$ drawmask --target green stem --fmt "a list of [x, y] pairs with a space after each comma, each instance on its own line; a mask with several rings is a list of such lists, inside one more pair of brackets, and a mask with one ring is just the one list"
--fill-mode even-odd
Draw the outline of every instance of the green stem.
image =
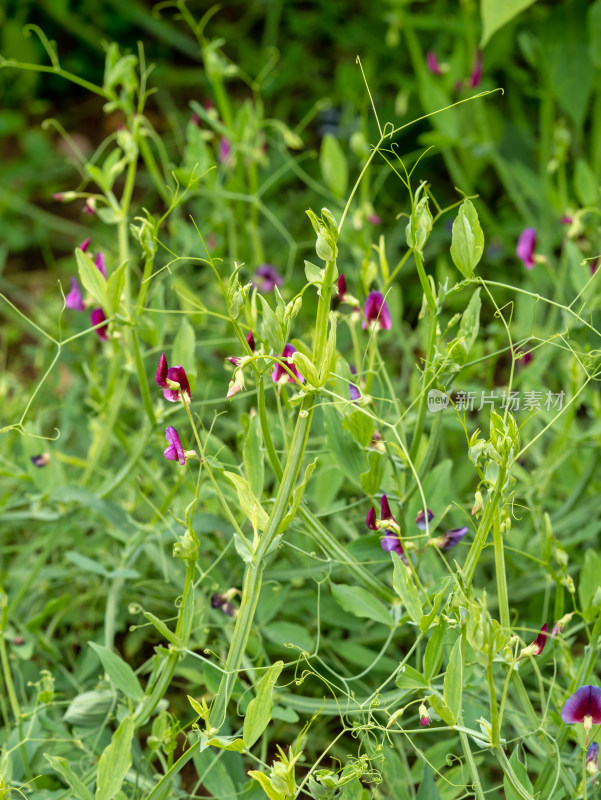
[[209, 714], [209, 728], [220, 729], [225, 719], [227, 706], [229, 702], [250, 634], [261, 587], [266, 556], [274, 542], [277, 535], [296, 481], [304, 453], [310, 428], [315, 397], [311, 395], [304, 398], [298, 417], [290, 452], [268, 523], [258, 543], [251, 562], [246, 566], [241, 602], [223, 676]]
[[510, 618], [506, 574], [504, 556], [503, 538], [500, 529], [499, 515], [495, 514], [493, 522], [493, 534], [496, 576], [497, 582], [499, 611], [501, 627], [506, 631], [510, 631]]
[[437, 329], [437, 317], [435, 311], [430, 310], [428, 338], [423, 377], [423, 383], [422, 390], [419, 401], [417, 417], [410, 449], [409, 454], [410, 459], [414, 461], [417, 455], [420, 444], [425, 421], [425, 417], [427, 405], [427, 388], [431, 380], [432, 365], [436, 343]]
[[498, 504], [502, 491], [505, 480], [506, 471], [506, 467], [501, 467], [499, 473], [495, 487], [486, 508], [465, 562], [463, 570], [466, 581], [466, 587], [470, 586], [472, 582], [477, 564], [486, 543], [486, 539], [494, 518], [498, 511]]
[[321, 373], [321, 367], [326, 347], [328, 322], [330, 308], [332, 287], [336, 269], [336, 262], [327, 260], [321, 290], [321, 296], [319, 302], [316, 320], [313, 361], [319, 373]]
[[478, 773], [478, 770], [472, 755], [468, 737], [464, 731], [459, 731], [459, 735], [464, 755], [472, 776], [472, 783], [471, 787], [473, 790], [477, 800], [486, 800]]

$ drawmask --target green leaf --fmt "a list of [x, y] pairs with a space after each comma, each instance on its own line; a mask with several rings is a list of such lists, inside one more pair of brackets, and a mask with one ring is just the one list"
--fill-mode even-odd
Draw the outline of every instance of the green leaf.
[[70, 550], [65, 553], [66, 559], [80, 568], [83, 572], [90, 572], [105, 577], [108, 575], [107, 571], [99, 562], [81, 554], [75, 551]]
[[285, 792], [281, 792], [273, 788], [269, 777], [260, 771], [254, 770], [250, 770], [248, 773], [249, 777], [257, 781], [263, 789], [269, 800], [285, 800], [288, 796]]
[[584, 565], [580, 575], [578, 589], [581, 608], [586, 620], [590, 622], [595, 618], [597, 614], [598, 606], [593, 602], [597, 591], [601, 585], [601, 559], [595, 550], [590, 548], [585, 551], [584, 560]]
[[99, 657], [104, 669], [115, 686], [129, 698], [134, 701], [138, 701], [143, 697], [144, 693], [140, 685], [138, 680], [131, 667], [116, 654], [107, 648], [93, 642], [89, 642], [89, 644]]
[[485, 46], [493, 34], [521, 12], [533, 4], [536, 0], [481, 0], [482, 36], [480, 43], [481, 49]]
[[269, 668], [261, 678], [258, 684], [256, 696], [249, 704], [246, 711], [243, 730], [243, 739], [247, 748], [251, 747], [260, 737], [270, 720], [273, 706], [273, 690], [284, 665], [284, 661], [277, 661]]
[[336, 410], [330, 406], [326, 406], [323, 410], [324, 414], [324, 422], [326, 433], [326, 444], [328, 450], [346, 476], [355, 484], [359, 483], [361, 474], [367, 470], [367, 462], [366, 455], [354, 440], [350, 433], [344, 430], [342, 426], [342, 419]]
[[[519, 744], [514, 750], [509, 760], [509, 762], [522, 788], [526, 790], [531, 796], [533, 793], [533, 787], [524, 764], [520, 761], [518, 756]], [[504, 790], [506, 800], [522, 800], [522, 796], [512, 785], [506, 774], [504, 775]]]
[[429, 764], [424, 764], [424, 773], [423, 778], [416, 796], [416, 800], [441, 800], [441, 796], [434, 780], [433, 772]]
[[319, 285], [321, 286], [325, 273], [325, 269], [319, 267], [311, 262], [305, 260], [304, 264], [305, 266], [305, 272], [306, 278], [308, 283]]
[[184, 315], [179, 324], [179, 328], [173, 344], [172, 353], [172, 359], [174, 364], [179, 364], [185, 367], [187, 376], [195, 378], [197, 373], [196, 364], [196, 341], [194, 329]]
[[79, 800], [92, 800], [92, 794], [78, 776], [72, 770], [66, 758], [51, 756], [45, 753], [44, 756], [54, 770], [59, 773], [68, 784], [72, 790], [75, 797]]
[[460, 718], [461, 710], [463, 682], [462, 639], [459, 635], [451, 651], [449, 662], [445, 675], [443, 687], [445, 703], [453, 717], [455, 722]]
[[409, 664], [404, 664], [395, 679], [395, 683], [398, 688], [406, 690], [419, 689], [425, 689], [429, 686], [427, 679], [417, 670]]
[[127, 267], [127, 262], [123, 262], [118, 268], [111, 273], [107, 283], [106, 289], [109, 313], [112, 315], [116, 314], [121, 303], [121, 298], [125, 283], [125, 275]]
[[283, 352], [287, 339], [288, 327], [280, 323], [274, 312], [271, 308], [269, 304], [260, 293], [258, 296], [261, 302], [262, 308], [262, 329], [263, 335], [269, 346], [277, 355]]
[[292, 521], [299, 508], [308, 483], [317, 464], [318, 458], [317, 456], [306, 468], [302, 482], [294, 489], [290, 506], [285, 516], [280, 525], [279, 530], [282, 533]]
[[233, 533], [235, 549], [237, 553], [244, 562], [244, 563], [252, 563], [254, 552], [250, 544], [246, 538], [235, 531]]
[[595, 67], [601, 67], [601, 0], [596, 0], [589, 8], [587, 18], [587, 28], [589, 35], [589, 56]]
[[464, 338], [464, 347], [466, 358], [469, 354], [477, 338], [479, 330], [479, 324], [481, 307], [480, 286], [474, 292], [471, 297], [467, 307], [462, 315], [459, 331], [459, 337]]
[[94, 298], [96, 302], [106, 310], [110, 312], [107, 296], [107, 282], [88, 254], [78, 248], [75, 251], [79, 275], [81, 281], [86, 291]]
[[98, 763], [97, 780], [97, 786], [94, 800], [111, 800], [120, 790], [125, 777], [132, 763], [131, 754], [131, 747], [134, 730], [133, 718], [129, 715], [121, 723], [113, 735], [110, 743], [103, 752]]
[[179, 647], [183, 644], [179, 639], [168, 627], [162, 620], [150, 612], [145, 611], [144, 616], [157, 630], [166, 640]]
[[361, 411], [357, 409], [352, 411], [343, 418], [342, 427], [346, 430], [350, 432], [353, 437], [362, 447], [366, 447], [371, 441], [375, 428], [373, 420]]
[[248, 481], [235, 473], [224, 471], [224, 474], [234, 486], [236, 490], [241, 508], [248, 518], [259, 530], [264, 531], [269, 521], [269, 517], [254, 494]]
[[282, 621], [271, 623], [263, 629], [263, 633], [270, 641], [284, 646], [290, 644], [297, 646], [308, 652], [312, 652], [314, 648], [314, 641], [313, 636], [309, 633], [305, 627], [292, 622]]
[[228, 737], [226, 736], [217, 736], [208, 740], [207, 744], [214, 747], [225, 750], [239, 753], [243, 751], [245, 747], [245, 742], [240, 738], [236, 738], [233, 736]]
[[593, 171], [587, 162], [583, 159], [577, 159], [575, 166], [574, 185], [576, 193], [580, 202], [584, 206], [593, 206], [597, 204], [599, 197], [599, 183]]
[[343, 584], [337, 584], [331, 583], [333, 597], [342, 608], [355, 616], [365, 618], [371, 619], [389, 626], [394, 626], [395, 622], [391, 614], [384, 604], [377, 599], [368, 591], [360, 587]]
[[398, 554], [391, 551], [394, 566], [393, 583], [393, 587], [395, 591], [401, 599], [411, 619], [419, 626], [422, 615], [422, 605], [412, 576]]
[[72, 700], [63, 716], [63, 720], [69, 724], [84, 727], [97, 727], [102, 724], [115, 700], [114, 693], [112, 690], [93, 690], [81, 693]]
[[450, 250], [451, 257], [455, 265], [465, 278], [469, 279], [472, 275], [483, 254], [484, 244], [484, 237], [476, 209], [469, 199], [465, 199], [459, 208], [457, 216], [454, 221], [452, 231], [452, 242]]
[[383, 454], [375, 450], [368, 452], [369, 465], [369, 469], [360, 475], [360, 481], [362, 489], [369, 495], [373, 495], [379, 490], [384, 474], [387, 462]]
[[323, 138], [320, 154], [320, 166], [323, 178], [327, 186], [337, 198], [340, 198], [346, 193], [348, 181], [348, 169], [346, 157], [337, 139], [331, 133], [326, 133]]
[[249, 426], [244, 441], [243, 451], [244, 471], [252, 491], [255, 497], [260, 498], [263, 492], [264, 480], [264, 458], [261, 446], [262, 440], [259, 417], [255, 414], [249, 418]]
[[440, 622], [436, 628], [432, 632], [428, 641], [424, 655], [423, 662], [425, 676], [429, 681], [438, 674], [442, 661], [443, 651], [445, 639], [446, 625], [444, 622]]
[[456, 724], [456, 721], [451, 711], [441, 697], [437, 693], [426, 697], [427, 702], [436, 712], [447, 725], [451, 726]]

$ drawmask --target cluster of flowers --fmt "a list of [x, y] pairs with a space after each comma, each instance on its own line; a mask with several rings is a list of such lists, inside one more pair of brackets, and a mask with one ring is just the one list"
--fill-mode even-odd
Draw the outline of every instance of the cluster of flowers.
[[[366, 524], [369, 529], [375, 531], [383, 530], [383, 536], [380, 543], [383, 550], [387, 552], [396, 552], [404, 563], [408, 563], [400, 536], [400, 527], [391, 512], [386, 494], [383, 494], [381, 500], [381, 515], [378, 520], [374, 507], [372, 506], [366, 516]], [[458, 544], [468, 532], [468, 528], [464, 527], [447, 530], [442, 536], [428, 541], [427, 546], [435, 546], [444, 551], [450, 550]], [[426, 530], [435, 515], [431, 510], [427, 509], [426, 511], [422, 510], [416, 516], [415, 523], [419, 530]], [[412, 543], [406, 543], [405, 547], [412, 547]]]
[[[83, 311], [87, 309], [77, 280], [73, 275], [71, 278], [71, 289], [65, 298], [66, 308], [74, 310]], [[106, 318], [102, 308], [96, 308], [91, 311], [90, 317], [92, 325], [96, 326], [96, 333], [103, 341], [109, 338], [107, 331]], [[95, 265], [105, 280], [107, 277], [106, 265], [103, 253], [99, 251], [94, 261]], [[90, 245], [91, 240], [88, 238], [81, 244], [79, 249], [85, 253]]]

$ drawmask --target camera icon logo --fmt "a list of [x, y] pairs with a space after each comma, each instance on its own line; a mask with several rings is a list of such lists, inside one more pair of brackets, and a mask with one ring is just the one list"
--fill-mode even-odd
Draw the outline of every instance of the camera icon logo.
[[432, 413], [437, 413], [443, 411], [448, 406], [450, 401], [448, 396], [444, 392], [434, 389], [428, 391], [427, 404], [428, 410]]

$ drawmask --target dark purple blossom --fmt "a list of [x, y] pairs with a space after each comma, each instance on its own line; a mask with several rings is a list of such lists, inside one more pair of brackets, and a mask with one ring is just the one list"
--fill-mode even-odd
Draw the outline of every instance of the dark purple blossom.
[[49, 452], [46, 452], [39, 454], [30, 458], [31, 463], [36, 467], [39, 468], [45, 467], [50, 461], [51, 457]]
[[91, 238], [86, 238], [81, 244], [79, 247], [83, 252], [86, 252], [91, 242]]
[[426, 56], [426, 64], [429, 71], [434, 75], [442, 75], [442, 70], [438, 62], [436, 54], [433, 50], [429, 50]]
[[482, 77], [483, 65], [483, 56], [482, 51], [478, 50], [476, 54], [474, 65], [470, 76], [467, 81], [468, 88], [477, 88], [480, 83]]
[[599, 770], [599, 745], [597, 742], [593, 742], [588, 748], [585, 762], [587, 771], [593, 778], [593, 785], [595, 782], [595, 778]]
[[405, 555], [404, 550], [399, 537], [396, 533], [390, 530], [386, 529], [380, 543], [382, 549], [386, 552], [396, 552], [403, 561], [407, 564], [407, 559]]
[[156, 373], [156, 383], [163, 388], [163, 392], [165, 399], [171, 402], [178, 402], [181, 398], [188, 403], [191, 398], [191, 391], [187, 376], [184, 368], [180, 365], [173, 367], [169, 367], [165, 355], [161, 354]]
[[520, 351], [517, 347], [513, 347], [513, 352], [515, 361], [520, 363], [521, 366], [526, 366], [531, 362], [532, 358], [532, 352], [524, 352]]
[[[362, 397], [358, 386], [352, 383], [349, 383], [349, 393], [350, 399], [354, 402], [358, 401]], [[350, 371], [353, 376], [356, 375], [357, 371], [354, 365], [350, 365]]]
[[[423, 509], [418, 512], [416, 517], [415, 522], [417, 526], [420, 530], [425, 530], [427, 526], [435, 516], [433, 512], [427, 508], [425, 513]], [[426, 512], [427, 514], [427, 523], [426, 520]]]
[[231, 143], [229, 139], [225, 137], [221, 137], [219, 141], [218, 152], [218, 156], [221, 163], [225, 163], [229, 160], [231, 153]]
[[346, 280], [344, 274], [340, 273], [337, 284], [338, 295], [341, 301], [344, 301], [344, 297], [347, 291]]
[[436, 542], [440, 550], [450, 550], [458, 544], [468, 532], [468, 528], [464, 526], [460, 528], [447, 530], [443, 536]]
[[535, 228], [530, 227], [523, 230], [518, 240], [516, 251], [518, 257], [527, 269], [532, 269], [535, 265], [534, 253], [536, 245], [537, 233]]
[[105, 262], [103, 252], [99, 251], [96, 257], [95, 261], [95, 265], [106, 280], [107, 274]]
[[387, 330], [391, 330], [391, 315], [386, 301], [381, 293], [377, 291], [374, 291], [369, 293], [364, 306], [364, 319], [362, 325], [363, 329], [371, 328], [377, 325], [381, 328]]
[[90, 319], [93, 326], [100, 326], [96, 328], [96, 332], [100, 339], [105, 340], [109, 340], [108, 329], [107, 331], [108, 326], [106, 322], [106, 317], [102, 308], [97, 308], [91, 311]]
[[569, 724], [574, 724], [579, 723], [583, 724], [586, 731], [588, 743], [588, 733], [593, 725], [601, 724], [601, 689], [593, 685], [585, 685], [580, 688], [566, 700], [561, 711], [561, 718], [564, 723]]
[[256, 348], [255, 342], [252, 330], [249, 330], [249, 331], [246, 337], [246, 340], [252, 352], [255, 352]]
[[273, 291], [276, 287], [280, 288], [283, 284], [283, 277], [273, 265], [265, 263], [259, 266], [256, 271], [252, 283], [254, 287], [263, 292], [268, 292]]
[[271, 374], [272, 379], [275, 383], [286, 382], [284, 379], [287, 378], [287, 382], [295, 383], [295, 379], [293, 375], [301, 382], [304, 382], [304, 378], [298, 371], [291, 358], [296, 351], [296, 349], [290, 344], [286, 344], [280, 358], [289, 366], [287, 371], [280, 363], [276, 363], [274, 369]]
[[563, 214], [560, 219], [560, 223], [567, 225], [571, 225], [573, 222], [573, 217], [567, 214]]
[[75, 277], [71, 277], [71, 289], [65, 298], [65, 302], [66, 308], [81, 311], [85, 310], [82, 294], [77, 280]]
[[164, 457], [169, 460], [178, 461], [180, 465], [185, 465], [186, 459], [179, 435], [177, 431], [173, 426], [168, 426], [165, 432], [165, 438], [168, 442], [168, 446], [164, 452]]
[[381, 519], [386, 522], [395, 521], [390, 509], [386, 494], [383, 494], [381, 500]]
[[377, 531], [379, 529], [376, 520], [376, 513], [373, 505], [368, 512], [366, 516], [366, 526], [371, 530]]

